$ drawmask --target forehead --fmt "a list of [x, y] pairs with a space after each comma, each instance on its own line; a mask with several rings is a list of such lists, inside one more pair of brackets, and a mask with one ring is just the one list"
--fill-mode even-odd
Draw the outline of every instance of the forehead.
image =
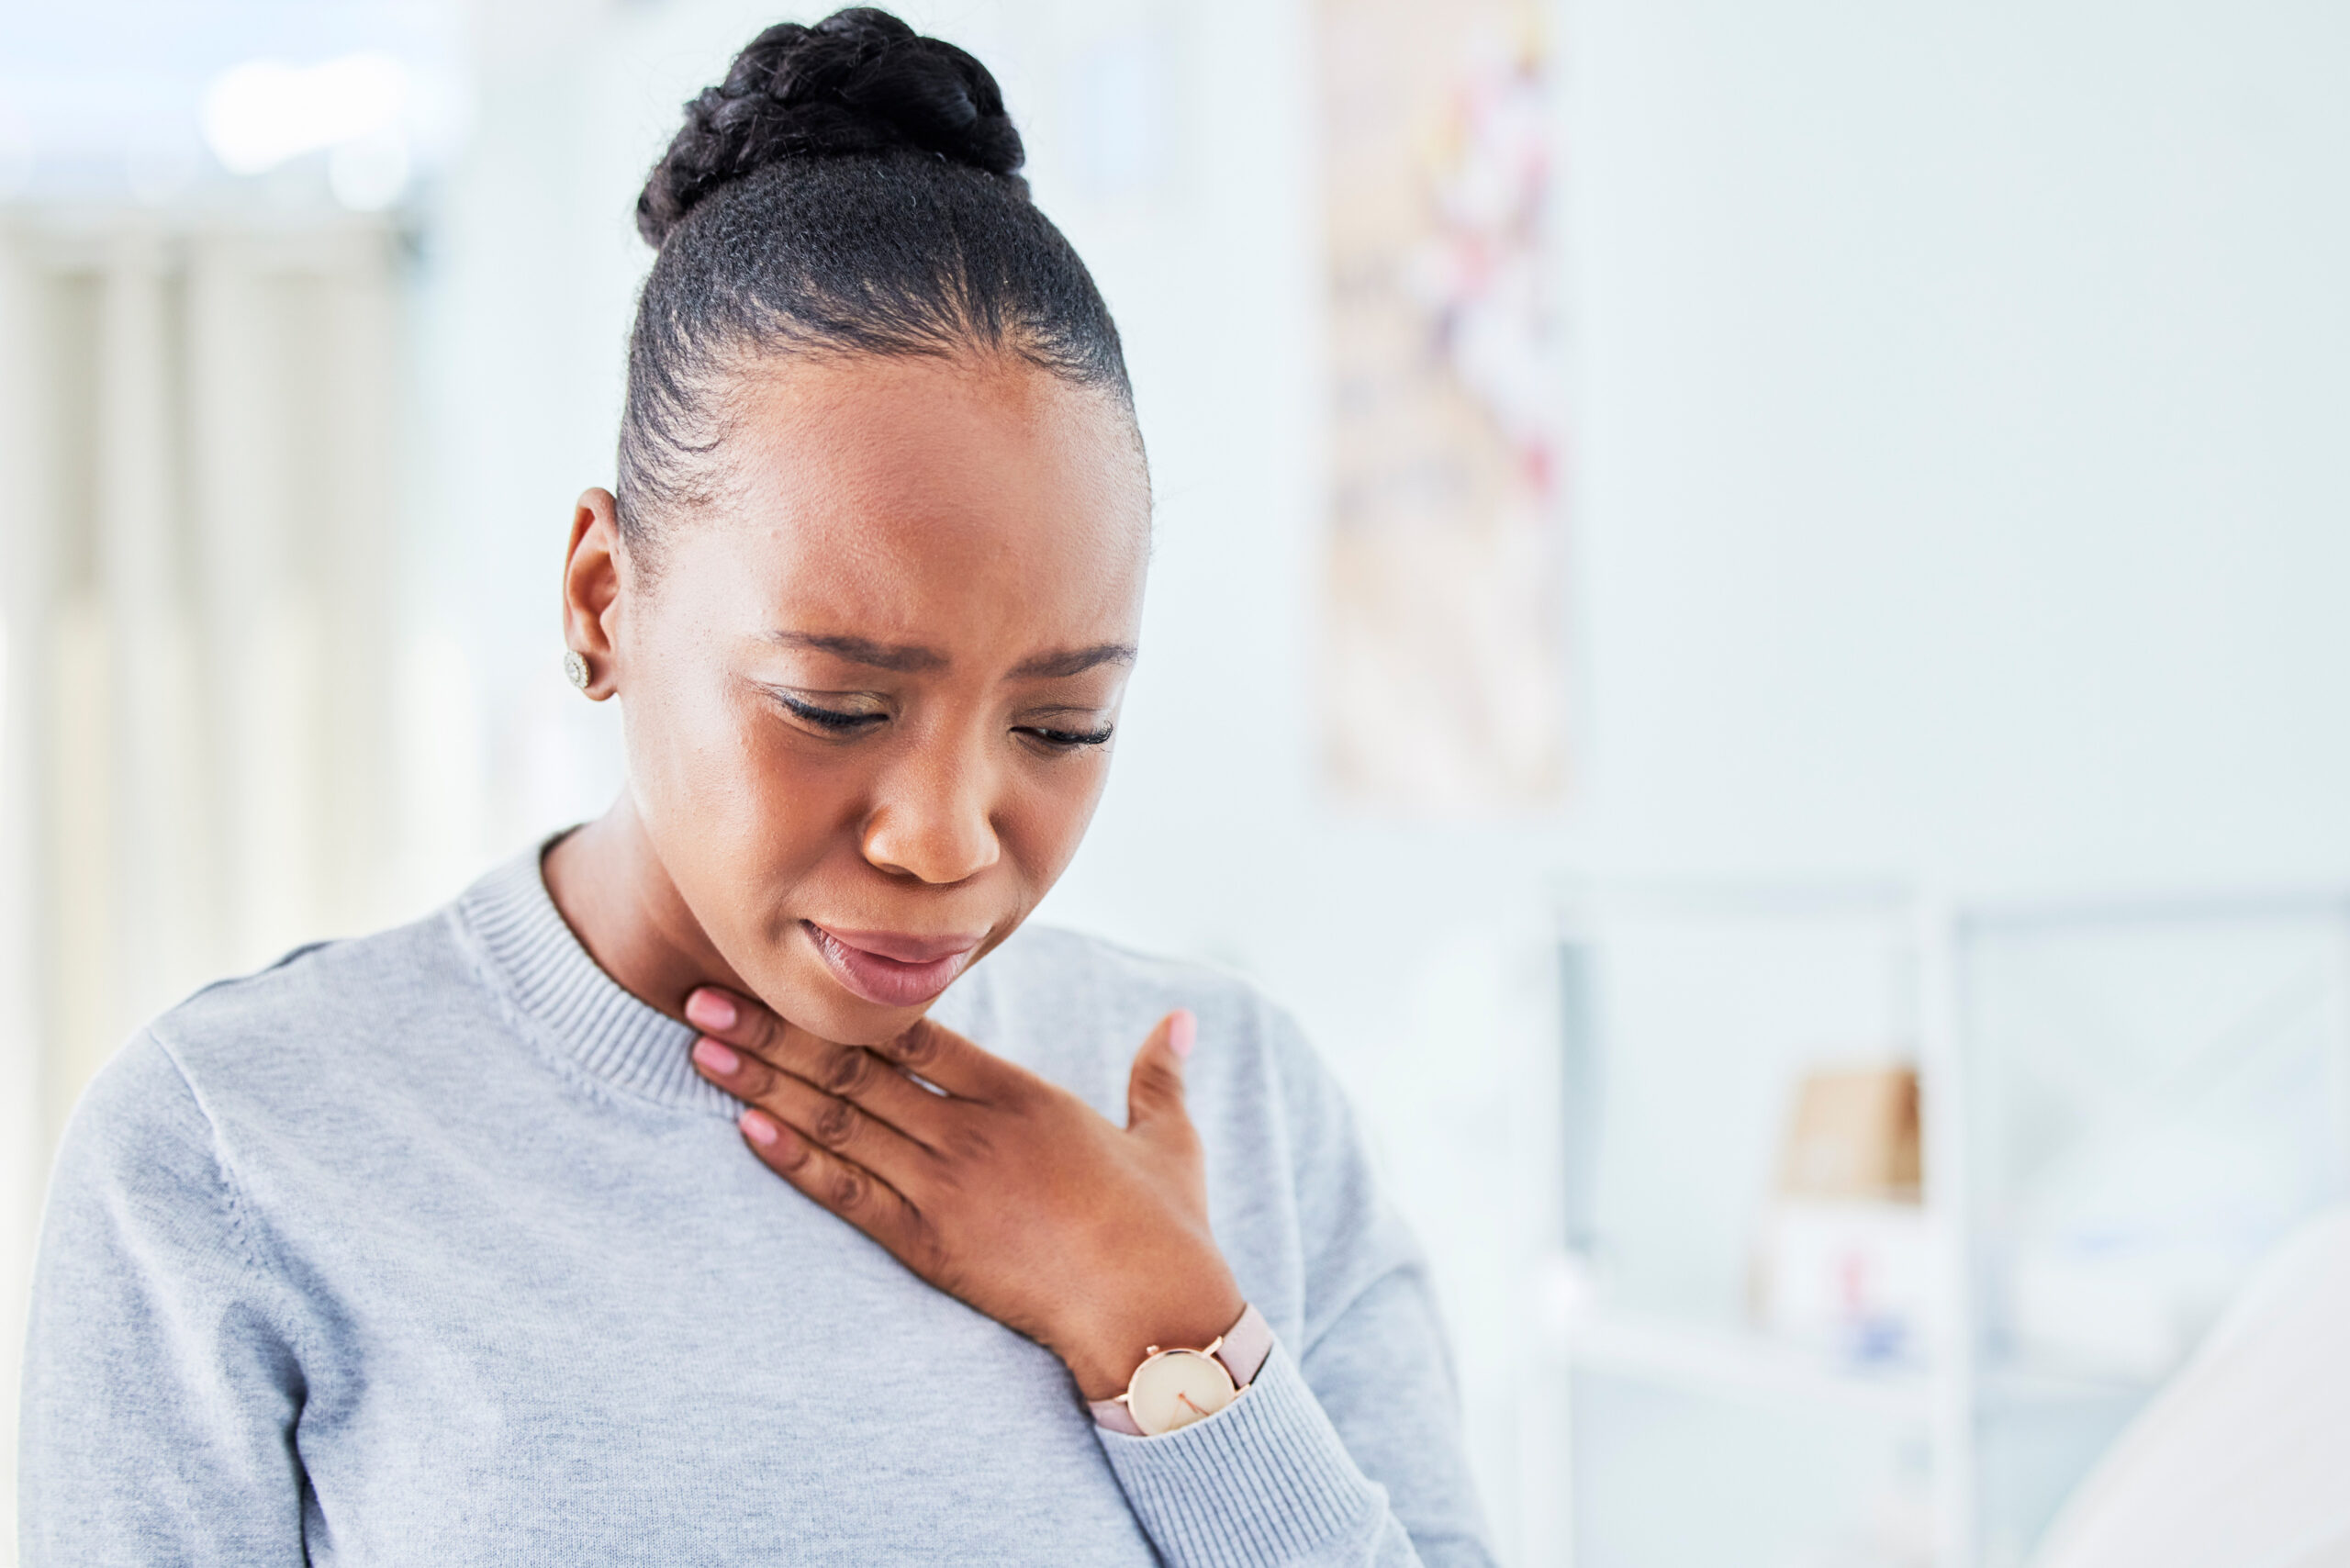
[[906, 637], [934, 644], [952, 635], [1002, 644], [1132, 636], [1150, 542], [1148, 485], [1128, 413], [1117, 398], [1016, 362], [858, 357], [770, 362], [736, 388], [720, 455], [723, 484], [703, 520], [682, 530], [663, 569], [718, 575], [744, 610], [790, 619], [799, 629]]

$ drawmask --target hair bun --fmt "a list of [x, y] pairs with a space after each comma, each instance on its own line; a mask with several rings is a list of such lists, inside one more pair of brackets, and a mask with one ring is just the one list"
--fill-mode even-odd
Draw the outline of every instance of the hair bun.
[[696, 204], [718, 187], [778, 161], [917, 151], [1017, 182], [1024, 153], [994, 78], [975, 57], [949, 43], [917, 34], [900, 18], [875, 7], [844, 8], [811, 27], [788, 23], [768, 28], [740, 52], [721, 84], [706, 89], [687, 106], [687, 121], [650, 176], [637, 206], [637, 227], [646, 241], [656, 247]]

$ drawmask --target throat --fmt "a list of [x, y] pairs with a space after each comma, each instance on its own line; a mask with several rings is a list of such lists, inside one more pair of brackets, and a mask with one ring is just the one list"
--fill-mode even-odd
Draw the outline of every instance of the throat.
[[682, 1020], [684, 1000], [697, 986], [717, 985], [748, 994], [748, 988], [717, 950], [683, 899], [648, 837], [625, 791], [604, 815], [568, 833], [546, 848], [541, 869], [555, 909], [594, 961], [623, 989], [667, 1016]]

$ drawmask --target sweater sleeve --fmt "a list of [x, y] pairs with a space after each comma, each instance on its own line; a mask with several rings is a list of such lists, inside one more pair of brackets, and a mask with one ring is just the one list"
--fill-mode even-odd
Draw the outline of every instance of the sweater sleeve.
[[298, 1361], [289, 1339], [274, 1320], [270, 1281], [252, 1262], [212, 1126], [172, 1058], [151, 1035], [140, 1035], [97, 1078], [70, 1124], [51, 1182], [37, 1265], [22, 1383], [19, 1508], [20, 1553], [25, 1568], [111, 1564], [298, 1564], [304, 1561], [304, 1484], [292, 1437], [303, 1396]]
[[1243, 1395], [1215, 1416], [1164, 1436], [1142, 1439], [1102, 1430], [1099, 1436], [1130, 1503], [1169, 1568], [1262, 1568], [1305, 1564], [1371, 1568], [1492, 1568], [1460, 1428], [1458, 1394], [1427, 1268], [1398, 1219], [1381, 1196], [1342, 1095], [1287, 1020], [1275, 1014], [1272, 1092], [1284, 1103], [1307, 1288], [1304, 1322], [1283, 1337]]

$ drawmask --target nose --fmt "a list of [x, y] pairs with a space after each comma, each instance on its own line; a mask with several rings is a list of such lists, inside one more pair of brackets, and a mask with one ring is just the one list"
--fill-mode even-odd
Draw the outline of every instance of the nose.
[[861, 847], [865, 859], [882, 871], [935, 885], [952, 885], [979, 874], [1000, 860], [1002, 848], [992, 819], [993, 771], [977, 759], [956, 755], [951, 750], [925, 748], [910, 756], [886, 776], [863, 828]]

